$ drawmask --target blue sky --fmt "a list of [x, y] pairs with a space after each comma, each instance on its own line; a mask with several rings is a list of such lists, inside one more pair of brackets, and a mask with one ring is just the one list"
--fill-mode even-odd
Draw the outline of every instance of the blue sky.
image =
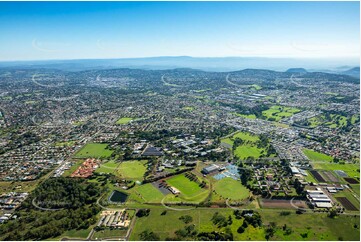
[[360, 10], [359, 2], [32, 2], [0, 2], [0, 60], [33, 60], [56, 59], [113, 58], [162, 56], [178, 56], [183, 55], [209, 57], [234, 56], [297, 57], [333, 57], [358, 57], [360, 52]]

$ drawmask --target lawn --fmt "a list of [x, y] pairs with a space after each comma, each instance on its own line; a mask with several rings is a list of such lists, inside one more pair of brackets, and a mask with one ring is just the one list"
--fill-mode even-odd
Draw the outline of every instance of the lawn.
[[333, 170], [331, 171], [337, 170], [341, 170], [345, 172], [351, 177], [360, 177], [360, 175], [359, 171], [356, 170], [361, 168], [360, 167], [359, 164], [345, 164], [333, 163], [325, 162], [323, 163], [316, 163], [312, 164], [314, 169], [327, 170]]
[[263, 88], [259, 85], [255, 84], [251, 85], [249, 87], [254, 89], [256, 90], [260, 90]]
[[303, 149], [304, 154], [312, 161], [331, 161], [334, 159], [331, 156], [324, 154], [308, 149]]
[[74, 158], [106, 158], [110, 157], [113, 152], [112, 150], [107, 149], [108, 144], [94, 143], [88, 143], [79, 151], [74, 155]]
[[117, 120], [116, 124], [127, 124], [133, 120], [133, 118], [127, 117], [122, 117], [124, 118], [119, 118], [121, 119]]
[[140, 197], [144, 202], [159, 203], [163, 199], [164, 195], [156, 188], [151, 184], [149, 183], [143, 185], [135, 187], [136, 188], [132, 189], [137, 196], [141, 196]]
[[255, 142], [259, 140], [258, 136], [250, 134], [251, 133], [243, 132], [237, 132], [232, 136], [228, 138], [223, 139], [220, 141], [231, 145], [232, 147], [233, 143], [233, 140], [236, 138], [240, 138], [245, 141]]
[[178, 175], [166, 180], [166, 181], [169, 185], [174, 187], [178, 189], [181, 193], [188, 197], [191, 197], [196, 195], [203, 190], [199, 187], [199, 184], [193, 181], [191, 181], [186, 177], [182, 174], [180, 175]]
[[263, 111], [262, 114], [264, 116], [269, 120], [279, 121], [280, 120], [283, 118], [292, 116], [292, 115], [301, 111], [302, 110], [300, 110], [296, 108], [280, 106], [276, 105], [277, 106], [272, 106], [267, 110]]
[[242, 200], [248, 197], [249, 196], [249, 192], [247, 188], [243, 186], [240, 182], [228, 177], [222, 179], [218, 181], [214, 184], [214, 189], [216, 193], [220, 195], [224, 198], [228, 198], [234, 200]]
[[132, 161], [127, 161], [123, 162], [119, 165], [117, 173], [123, 178], [132, 179], [143, 180], [143, 177], [147, 169], [147, 162], [148, 161], [144, 160], [139, 161], [136, 160]]
[[96, 169], [96, 172], [103, 173], [115, 173], [116, 170], [120, 163], [115, 161], [111, 161], [104, 163], [100, 164], [100, 167]]

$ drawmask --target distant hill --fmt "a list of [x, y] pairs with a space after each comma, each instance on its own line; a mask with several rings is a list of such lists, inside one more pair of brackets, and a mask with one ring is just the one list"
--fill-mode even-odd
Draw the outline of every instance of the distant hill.
[[285, 72], [294, 73], [307, 73], [307, 70], [303, 68], [291, 68], [289, 69]]
[[277, 71], [294, 70], [303, 69], [301, 68], [293, 68], [302, 66], [304, 69], [315, 71], [329, 70], [338, 73], [345, 70], [338, 69], [340, 63], [351, 66], [359, 66], [359, 59], [325, 59], [287, 58], [246, 57], [201, 57], [179, 56], [164, 56], [162, 57], [130, 58], [108, 59], [91, 59], [57, 60], [27, 61], [0, 62], [0, 68], [22, 68], [33, 69], [46, 68], [70, 71], [119, 68], [127, 68], [149, 70], [161, 70], [181, 68], [189, 68], [207, 71], [220, 71], [225, 72], [241, 70], [250, 68], [255, 69], [264, 69]]
[[341, 72], [341, 74], [347, 75], [359, 78], [360, 76], [360, 67], [355, 67], [353, 68], [352, 68], [346, 71]]

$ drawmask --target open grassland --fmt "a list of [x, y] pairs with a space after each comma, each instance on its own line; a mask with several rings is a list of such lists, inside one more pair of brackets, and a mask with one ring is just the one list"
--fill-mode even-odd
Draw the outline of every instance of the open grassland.
[[249, 190], [241, 184], [242, 183], [231, 178], [227, 177], [222, 179], [218, 181], [214, 184], [214, 189], [216, 193], [224, 198], [234, 200], [241, 200], [246, 199], [249, 195]]
[[268, 110], [263, 111], [262, 114], [264, 116], [269, 120], [274, 121], [278, 121], [282, 119], [283, 118], [289, 117], [296, 113], [300, 112], [302, 110], [296, 109], [298, 108], [287, 107], [276, 105], [275, 106], [271, 106]]
[[147, 217], [137, 218], [135, 226], [130, 236], [130, 240], [139, 240], [139, 233], [147, 229], [154, 232], [159, 235], [161, 240], [164, 240], [168, 237], [174, 237], [176, 231], [185, 227], [185, 223], [178, 219], [179, 217], [187, 215], [191, 216], [194, 220], [189, 224], [195, 224], [195, 229], [199, 232], [208, 232], [217, 231], [221, 232], [225, 231], [225, 228], [219, 228], [210, 220], [216, 211], [227, 218], [231, 216], [233, 223], [229, 226], [234, 236], [234, 240], [265, 240], [264, 235], [264, 230], [261, 228], [254, 228], [250, 225], [243, 234], [237, 233], [237, 229], [242, 225], [244, 219], [236, 220], [233, 214], [233, 210], [229, 209], [201, 209], [185, 211], [180, 211], [166, 210], [166, 215], [161, 215], [165, 210], [163, 207], [158, 209], [151, 209], [150, 215]]
[[303, 149], [303, 153], [312, 161], [332, 161], [333, 158], [331, 156], [324, 154], [308, 149]]
[[106, 158], [110, 157], [113, 152], [112, 150], [107, 149], [108, 144], [94, 143], [88, 143], [79, 151], [74, 155], [74, 158]]
[[117, 124], [121, 125], [122, 124], [127, 124], [129, 123], [134, 119], [129, 117], [124, 117], [119, 119], [118, 119], [116, 123]]
[[313, 163], [312, 165], [314, 169], [326, 170], [330, 170], [332, 171], [337, 170], [341, 170], [345, 172], [351, 177], [360, 177], [360, 173], [359, 170], [360, 168], [359, 164], [341, 164], [337, 163], [323, 162], [322, 163], [316, 162], [318, 163]]
[[[328, 217], [327, 214], [316, 214], [310, 213], [298, 215], [293, 212], [287, 216], [280, 216], [279, 211], [273, 210], [261, 210], [260, 212], [264, 224], [268, 224], [271, 222], [275, 222], [279, 228], [277, 230], [272, 240], [286, 240], [290, 241], [307, 240], [346, 240], [354, 240], [359, 241], [360, 235], [359, 225], [360, 221], [359, 216], [339, 216], [333, 219]], [[285, 235], [281, 227], [285, 224], [294, 231], [289, 235]], [[301, 234], [308, 234], [304, 239]], [[353, 228], [356, 223], [359, 228]]]
[[12, 191], [19, 192], [30, 192], [34, 190], [42, 179], [42, 178], [31, 181], [11, 181], [13, 182], [7, 181], [0, 181], [0, 194], [12, 192]]
[[[318, 214], [310, 213], [299, 215], [295, 214], [294, 209], [288, 216], [280, 216], [280, 210], [257, 210], [260, 212], [264, 226], [261, 228], [254, 228], [250, 226], [241, 234], [237, 233], [237, 229], [242, 225], [243, 219], [238, 220], [234, 217], [232, 209], [216, 209], [212, 208], [206, 209], [197, 209], [186, 211], [173, 211], [162, 208], [151, 209], [150, 215], [146, 217], [137, 218], [135, 226], [130, 236], [130, 240], [140, 240], [139, 235], [142, 231], [149, 230], [159, 235], [161, 240], [165, 240], [168, 237], [175, 237], [175, 231], [184, 228], [185, 224], [178, 217], [188, 215], [194, 219], [190, 224], [195, 224], [195, 229], [199, 232], [225, 231], [225, 228], [220, 228], [212, 223], [211, 219], [216, 211], [227, 218], [231, 215], [232, 224], [227, 226], [232, 231], [235, 241], [246, 240], [252, 240], [265, 241], [265, 228], [272, 222], [276, 222], [276, 230], [274, 236], [269, 240], [286, 240], [290, 241], [311, 240], [354, 240], [359, 241], [359, 216], [339, 216], [333, 219], [327, 217], [327, 214]], [[287, 236], [282, 228], [286, 224], [291, 229], [291, 233]], [[167, 212], [163, 215], [160, 215], [165, 211]], [[356, 223], [357, 228], [353, 228]]]
[[115, 161], [110, 161], [100, 164], [99, 168], [96, 169], [96, 172], [103, 173], [108, 173], [113, 174], [117, 171], [116, 170], [120, 163]]
[[164, 196], [159, 190], [152, 185], [153, 184], [147, 183], [149, 184], [146, 184], [134, 187], [130, 192], [131, 192], [135, 195], [133, 196], [138, 196], [142, 201], [143, 202], [156, 203], [160, 203]]
[[235, 138], [239, 138], [245, 141], [255, 142], [259, 140], [259, 137], [246, 132], [237, 132], [232, 136], [221, 140], [221, 142], [223, 142], [231, 145], [232, 147]]
[[126, 161], [121, 163], [118, 168], [118, 172], [117, 173], [123, 178], [130, 179], [134, 179], [143, 180], [143, 177], [147, 169], [147, 161], [145, 160], [137, 161], [139, 160], [136, 160], [132, 161]]

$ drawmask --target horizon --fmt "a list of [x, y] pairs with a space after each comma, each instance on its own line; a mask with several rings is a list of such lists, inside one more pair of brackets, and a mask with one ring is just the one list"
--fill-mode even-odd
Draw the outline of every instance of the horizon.
[[360, 38], [359, 2], [0, 2], [0, 25], [3, 37], [0, 41], [1, 62], [26, 61], [125, 59], [189, 56], [195, 58], [227, 58], [236, 57], [240, 58], [317, 59], [359, 59], [360, 50], [359, 43]]

